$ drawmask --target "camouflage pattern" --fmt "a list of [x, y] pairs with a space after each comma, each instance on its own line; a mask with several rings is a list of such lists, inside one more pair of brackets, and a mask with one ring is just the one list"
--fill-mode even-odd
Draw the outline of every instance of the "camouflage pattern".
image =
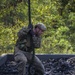
[[46, 26], [42, 23], [37, 23], [35, 26], [39, 27], [41, 30], [45, 31], [46, 30]]
[[33, 40], [34, 46], [35, 48], [39, 48], [41, 45], [41, 37], [39, 37], [33, 36]]
[[[25, 72], [26, 70], [25, 69], [26, 63], [31, 61], [32, 57], [32, 48], [33, 50], [31, 43], [32, 40], [30, 40], [31, 36], [29, 32], [30, 32], [30, 30], [25, 28], [22, 28], [18, 33], [18, 38], [15, 48], [14, 54], [15, 60], [18, 64], [19, 75], [26, 75]], [[35, 56], [34, 59], [34, 66], [36, 67], [36, 71], [37, 69], [41, 74], [38, 75], [43, 75], [45, 71], [44, 66], [43, 66], [41, 61], [40, 61], [38, 57]], [[33, 36], [32, 39], [33, 39], [34, 47], [35, 48], [39, 48], [40, 47], [41, 39], [40, 37]]]
[[[30, 41], [31, 36], [29, 32], [30, 30], [26, 28], [22, 28], [18, 33], [18, 37], [19, 37], [17, 41], [16, 46], [20, 49], [24, 51], [24, 50], [29, 52], [33, 51], [31, 50], [32, 48], [33, 43], [32, 45], [31, 43], [31, 39]], [[33, 38], [34, 48], [39, 48], [41, 44], [41, 38], [36, 36], [34, 36], [33, 35], [32, 40]]]
[[[18, 68], [19, 74], [17, 75], [27, 75], [25, 74], [26, 72], [26, 68], [25, 68], [27, 63], [31, 63], [30, 62], [32, 58], [32, 54], [31, 53], [19, 50], [16, 46], [15, 48], [15, 53], [14, 57], [15, 55], [15, 60], [18, 64]], [[42, 63], [36, 55], [34, 58], [34, 62], [35, 70], [37, 70], [41, 73], [43, 73], [38, 75], [44, 75], [45, 71], [44, 67]]]

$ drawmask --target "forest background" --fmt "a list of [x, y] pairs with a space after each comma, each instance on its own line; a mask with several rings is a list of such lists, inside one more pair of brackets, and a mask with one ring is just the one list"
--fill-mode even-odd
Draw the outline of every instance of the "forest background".
[[[45, 24], [47, 28], [47, 30], [44, 34], [42, 40], [42, 44], [40, 49], [36, 49], [36, 53], [51, 54], [75, 54], [75, 0], [31, 0], [31, 20], [33, 25], [34, 25], [39, 22], [41, 22]], [[12, 53], [14, 52], [14, 48], [17, 38], [17, 33], [22, 27], [27, 26], [28, 26], [29, 22], [28, 19], [28, 0], [0, 0], [0, 56], [3, 53]]]

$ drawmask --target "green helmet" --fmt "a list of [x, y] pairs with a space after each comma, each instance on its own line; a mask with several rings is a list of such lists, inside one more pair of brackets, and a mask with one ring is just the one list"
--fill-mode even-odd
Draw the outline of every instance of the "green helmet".
[[39, 28], [44, 31], [46, 30], [46, 26], [42, 23], [37, 23], [35, 26]]

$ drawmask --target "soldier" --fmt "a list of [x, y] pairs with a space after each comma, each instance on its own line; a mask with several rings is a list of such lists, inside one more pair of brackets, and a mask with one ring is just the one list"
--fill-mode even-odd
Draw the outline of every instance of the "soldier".
[[[14, 56], [15, 60], [18, 64], [18, 68], [19, 74], [17, 75], [26, 75], [25, 72], [26, 70], [25, 69], [26, 63], [31, 62], [32, 57], [32, 53], [33, 49], [32, 51], [33, 48], [32, 47], [36, 48], [40, 48], [41, 40], [41, 34], [46, 30], [46, 26], [42, 23], [37, 23], [39, 24], [36, 24], [32, 30], [24, 27], [18, 32], [18, 37], [15, 47]], [[40, 74], [38, 75], [44, 75], [45, 71], [44, 67], [42, 63], [39, 58], [35, 55], [34, 58], [34, 63], [33, 63], [36, 69], [37, 70], [38, 70]], [[34, 42], [33, 43], [33, 44], [30, 43]], [[34, 43], [34, 47], [33, 45]]]

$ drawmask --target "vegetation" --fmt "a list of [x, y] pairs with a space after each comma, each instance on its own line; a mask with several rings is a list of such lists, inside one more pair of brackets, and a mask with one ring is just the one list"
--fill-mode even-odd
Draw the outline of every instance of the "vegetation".
[[[44, 34], [42, 40], [42, 44], [40, 49], [36, 49], [36, 53], [40, 53], [55, 54], [74, 54], [75, 52], [75, 0], [31, 0], [31, 17], [32, 23], [34, 26], [37, 22], [41, 22], [45, 24], [47, 28], [47, 30]], [[19, 30], [20, 29], [24, 26], [28, 26], [28, 0], [0, 0], [0, 54], [8, 52], [7, 53], [15, 52], [14, 51], [14, 46], [17, 39], [17, 33]]]

